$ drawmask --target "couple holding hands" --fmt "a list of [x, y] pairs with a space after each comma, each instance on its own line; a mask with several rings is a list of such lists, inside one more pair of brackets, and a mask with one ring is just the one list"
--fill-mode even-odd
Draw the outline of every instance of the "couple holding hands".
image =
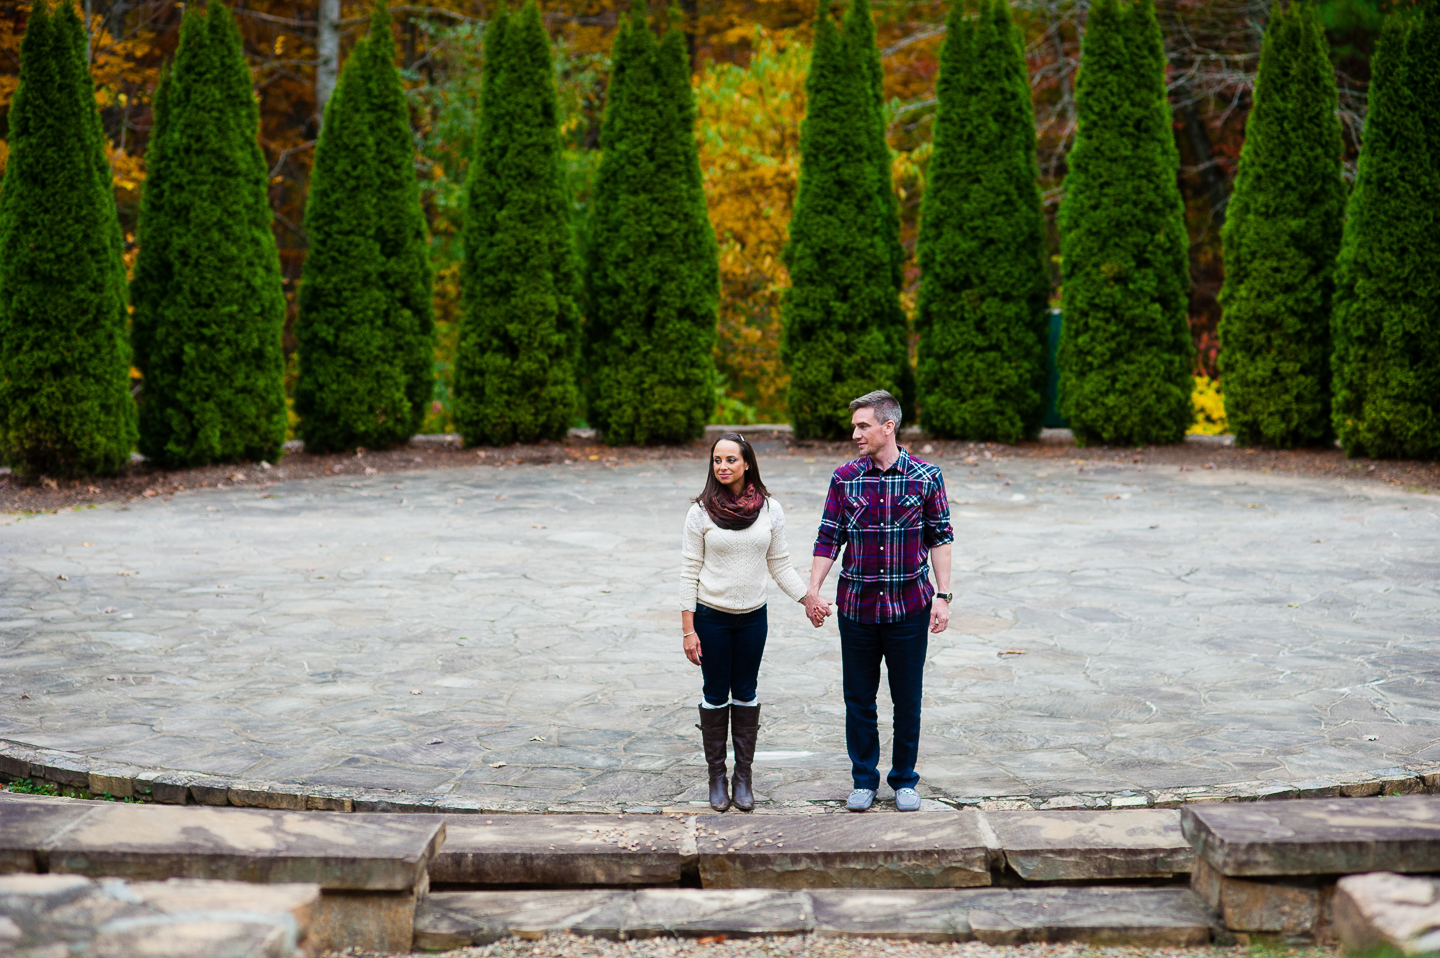
[[[897, 445], [902, 410], [894, 397], [883, 389], [851, 401], [853, 436], [861, 456], [833, 473], [815, 544], [808, 588], [791, 565], [781, 506], [766, 492], [752, 447], [740, 434], [728, 433], [713, 444], [706, 485], [686, 516], [682, 553], [681, 608], [684, 653], [703, 672], [703, 694], [699, 724], [709, 775], [709, 802], [716, 811], [753, 809], [752, 764], [759, 727], [758, 673], [767, 636], [766, 582], [771, 576], [791, 599], [803, 603], [810, 622], [818, 629], [832, 610], [819, 591], [843, 546], [845, 552], [837, 590], [847, 745], [854, 785], [846, 807], [859, 813], [872, 807], [879, 785], [879, 740], [876, 703], [882, 660], [886, 666], [894, 709], [891, 769], [887, 777], [899, 812], [919, 809], [916, 774], [923, 678], [929, 632], [942, 633], [948, 626], [952, 531], [943, 479], [939, 468], [914, 458]], [[733, 791], [726, 780], [727, 738], [735, 745]]]

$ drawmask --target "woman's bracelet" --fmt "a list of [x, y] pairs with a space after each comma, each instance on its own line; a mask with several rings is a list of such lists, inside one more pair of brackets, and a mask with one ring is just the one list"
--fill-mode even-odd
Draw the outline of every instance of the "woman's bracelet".
[[686, 632], [682, 634], [682, 639], [691, 635], [698, 635], [698, 633], [694, 631], [689, 631], [691, 632]]

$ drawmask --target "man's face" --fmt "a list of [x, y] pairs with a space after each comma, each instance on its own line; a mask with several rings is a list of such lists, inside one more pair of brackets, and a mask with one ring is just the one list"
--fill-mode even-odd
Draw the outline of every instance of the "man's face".
[[879, 424], [873, 408], [861, 408], [854, 411], [852, 415], [853, 432], [852, 436], [857, 445], [858, 452], [862, 455], [873, 455], [885, 448], [889, 436], [893, 430], [893, 423]]

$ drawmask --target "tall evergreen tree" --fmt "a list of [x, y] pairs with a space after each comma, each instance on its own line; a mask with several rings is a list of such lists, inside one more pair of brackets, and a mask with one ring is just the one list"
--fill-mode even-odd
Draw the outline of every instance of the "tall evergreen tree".
[[279, 456], [287, 428], [282, 340], [286, 308], [268, 198], [268, 168], [257, 140], [259, 115], [240, 35], [229, 11], [221, 2], [188, 9], [174, 67], [158, 91], [148, 176], [142, 201], [141, 242], [134, 286], [136, 364], [144, 376], [140, 408], [140, 447], [147, 457], [174, 467], [240, 459], [272, 459]]
[[300, 375], [294, 395], [308, 449], [385, 448], [405, 441], [417, 430], [434, 387], [430, 376], [433, 327], [429, 302], [430, 279], [413, 170], [413, 145], [403, 101], [398, 100], [388, 14], [381, 8], [372, 21], [372, 32], [351, 53], [326, 108], [313, 169], [305, 219], [310, 246], [304, 266], [296, 331], [300, 354]]
[[682, 34], [672, 28], [661, 45], [647, 27], [643, 4], [637, 1], [616, 41], [602, 137], [604, 153], [597, 179], [588, 245], [585, 277], [588, 306], [586, 346], [589, 387], [589, 417], [611, 443], [683, 442], [699, 436], [715, 407], [715, 375], [712, 356], [718, 316], [718, 250], [702, 191], [694, 127], [696, 110]]
[[1151, 0], [1096, 0], [1088, 16], [1076, 91], [1078, 130], [1065, 183], [1066, 195], [1060, 211], [1064, 323], [1059, 350], [1060, 408], [1080, 443], [1137, 444], [1179, 442], [1195, 417], [1190, 396], [1194, 350], [1188, 327], [1188, 244], [1177, 180], [1178, 162], [1165, 86], [1163, 42]]
[[785, 256], [791, 284], [783, 300], [782, 358], [791, 376], [789, 403], [791, 422], [798, 437], [838, 438], [849, 433], [850, 399], [881, 387], [903, 398], [907, 376], [906, 335], [894, 280], [893, 257], [878, 177], [874, 134], [875, 92], [867, 69], [851, 54], [855, 47], [838, 34], [827, 4], [823, 1], [816, 22], [811, 64], [806, 82], [807, 110], [801, 133], [801, 173]]
[[359, 52], [371, 77], [369, 110], [377, 163], [378, 238], [383, 262], [382, 274], [391, 300], [392, 346], [404, 374], [410, 410], [408, 435], [419, 431], [435, 393], [434, 362], [433, 274], [431, 269], [428, 230], [415, 163], [416, 148], [407, 100], [395, 62], [396, 54], [390, 15], [383, 0], [379, 0], [372, 14], [369, 33]]
[[892, 305], [888, 324], [904, 330], [897, 395], [901, 400], [905, 419], [913, 418], [916, 398], [915, 373], [909, 361], [908, 322], [898, 295], [904, 286], [904, 263], [906, 252], [900, 239], [899, 206], [893, 183], [892, 157], [887, 138], [888, 125], [885, 107], [883, 62], [877, 41], [877, 33], [869, 0], [851, 0], [842, 22], [843, 39], [853, 66], [863, 78], [869, 93], [870, 109], [867, 132], [877, 198], [880, 209], [880, 239], [885, 244], [890, 264], [890, 278], [897, 293]]
[[1241, 445], [1262, 443], [1282, 448], [1323, 442], [1330, 434], [1330, 319], [1334, 265], [1342, 234], [1345, 197], [1341, 163], [1342, 145], [1334, 72], [1323, 33], [1309, 7], [1292, 2], [1286, 10], [1276, 2], [1263, 40], [1254, 99], [1224, 228], [1225, 282], [1219, 299], [1225, 308], [1220, 328], [1226, 418]]
[[468, 444], [526, 442], [564, 437], [580, 406], [576, 367], [580, 340], [579, 269], [571, 231], [549, 41], [535, 0], [530, 0], [514, 23], [503, 10], [490, 21], [482, 94], [482, 122], [467, 182], [464, 283], [465, 311], [456, 361], [455, 418], [463, 437]]
[[130, 351], [126, 336], [125, 276], [118, 218], [88, 63], [86, 34], [71, 5], [63, 4], [52, 14], [42, 0], [33, 5], [21, 47], [21, 73], [8, 115], [8, 159], [0, 192], [0, 454], [19, 472], [60, 476], [114, 473], [128, 461], [136, 436], [136, 413], [129, 389]]
[[1333, 321], [1334, 427], [1347, 455], [1440, 458], [1440, 221], [1435, 217], [1440, 204], [1440, 77], [1435, 51], [1440, 48], [1440, 13], [1431, 6], [1410, 25], [1394, 14], [1387, 20], [1375, 59], [1357, 180], [1349, 201], [1344, 237], [1337, 267], [1337, 288]]
[[1037, 435], [1044, 413], [1049, 282], [1045, 259], [1045, 226], [1039, 190], [1033, 115], [1021, 40], [1005, 0], [981, 0], [979, 18], [964, 17], [960, 2], [952, 6], [941, 56], [934, 144], [923, 201], [918, 253], [922, 271], [918, 305], [920, 402], [927, 432], [947, 437], [1012, 442]]

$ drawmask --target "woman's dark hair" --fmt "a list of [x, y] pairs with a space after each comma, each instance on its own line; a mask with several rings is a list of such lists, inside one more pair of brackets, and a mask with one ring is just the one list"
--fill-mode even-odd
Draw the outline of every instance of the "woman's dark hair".
[[756, 457], [752, 445], [739, 433], [727, 433], [720, 436], [712, 445], [709, 456], [706, 461], [706, 481], [702, 493], [692, 501], [699, 503], [712, 517], [715, 513], [713, 506], [720, 495], [729, 495], [729, 491], [715, 477], [713, 462], [716, 447], [720, 441], [731, 441], [739, 446], [743, 460], [747, 467], [745, 475], [747, 483], [753, 485], [758, 493], [767, 498], [769, 494], [761, 478]]

